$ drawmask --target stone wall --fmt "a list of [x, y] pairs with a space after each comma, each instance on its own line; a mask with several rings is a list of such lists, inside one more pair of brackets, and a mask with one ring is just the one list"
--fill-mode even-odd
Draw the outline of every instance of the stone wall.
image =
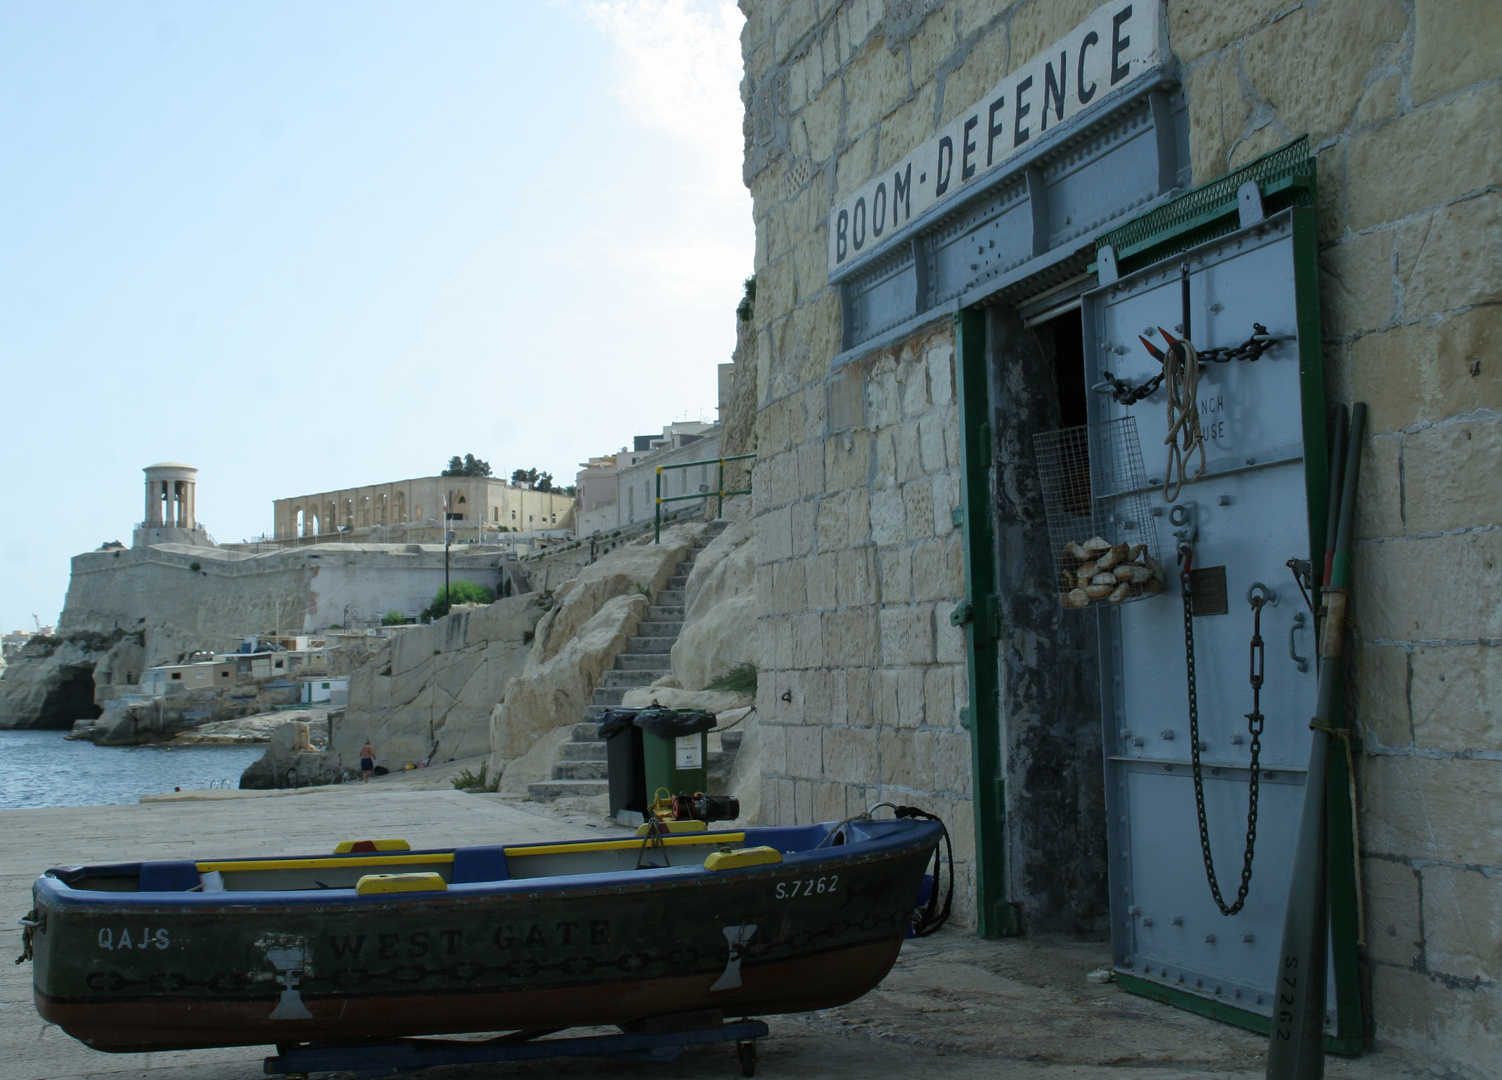
[[[1350, 707], [1362, 725], [1361, 818], [1373, 1030], [1379, 1044], [1412, 1048], [1456, 1076], [1497, 1075], [1493, 1048], [1502, 1013], [1495, 984], [1502, 975], [1502, 825], [1493, 808], [1502, 783], [1502, 730], [1492, 689], [1502, 672], [1502, 628], [1494, 600], [1502, 518], [1496, 478], [1502, 451], [1502, 212], [1502, 18], [1483, 0], [1319, 0], [1282, 4], [1232, 0], [1166, 4], [1168, 39], [1188, 100], [1193, 184], [1203, 183], [1305, 133], [1317, 158], [1326, 380], [1331, 404], [1363, 400], [1372, 408], [1358, 518]], [[953, 721], [963, 693], [961, 644], [945, 617], [961, 591], [958, 546], [948, 513], [957, 501], [951, 334], [945, 322], [832, 371], [842, 337], [839, 292], [828, 285], [826, 218], [830, 206], [938, 130], [995, 83], [1089, 15], [1093, 0], [744, 0], [746, 172], [757, 229], [755, 522], [767, 659], [759, 696], [768, 802], [791, 821], [845, 815], [892, 790], [909, 791], [945, 812], [970, 852], [968, 739]]]

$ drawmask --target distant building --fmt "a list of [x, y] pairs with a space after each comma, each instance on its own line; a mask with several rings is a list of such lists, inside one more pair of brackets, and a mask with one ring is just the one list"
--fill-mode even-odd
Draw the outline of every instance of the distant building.
[[[434, 476], [274, 500], [274, 540], [279, 541], [318, 537], [323, 542], [343, 540], [441, 542], [444, 529], [456, 531], [461, 539], [478, 539], [483, 532], [527, 532], [570, 529], [573, 524], [573, 497], [514, 485], [498, 478]], [[402, 534], [388, 536], [380, 530]]]
[[[593, 458], [582, 464], [576, 480], [580, 498], [574, 534], [581, 537], [609, 531], [654, 518], [657, 493], [657, 467], [718, 458], [720, 425], [701, 422], [675, 422], [664, 427], [661, 435], [635, 435], [633, 450], [623, 449], [614, 456]], [[689, 469], [664, 470], [662, 492], [665, 497], [715, 490], [718, 475], [716, 466], [699, 466]], [[691, 505], [687, 500], [665, 504], [665, 511], [679, 511]]]

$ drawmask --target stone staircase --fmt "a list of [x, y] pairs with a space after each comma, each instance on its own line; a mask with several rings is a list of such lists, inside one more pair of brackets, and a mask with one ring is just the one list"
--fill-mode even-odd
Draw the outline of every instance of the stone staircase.
[[[547, 802], [557, 798], [593, 796], [608, 793], [607, 765], [605, 743], [597, 738], [597, 716], [605, 709], [620, 705], [627, 690], [649, 685], [671, 671], [670, 651], [683, 625], [685, 614], [685, 587], [696, 556], [727, 527], [728, 522], [716, 520], [697, 538], [688, 558], [678, 564], [666, 587], [656, 595], [646, 617], [594, 691], [581, 722], [574, 725], [571, 740], [562, 745], [559, 759], [553, 767], [551, 780], [529, 784], [529, 795], [534, 801]], [[722, 753], [711, 751], [706, 764], [713, 773], [719, 764], [726, 774]]]

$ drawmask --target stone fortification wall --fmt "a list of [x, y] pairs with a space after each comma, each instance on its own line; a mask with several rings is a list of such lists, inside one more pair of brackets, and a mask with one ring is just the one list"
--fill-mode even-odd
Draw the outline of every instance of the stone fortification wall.
[[[442, 545], [327, 545], [252, 553], [176, 545], [87, 553], [76, 557], [59, 632], [145, 628], [148, 665], [177, 661], [179, 654], [195, 649], [233, 650], [247, 634], [309, 633], [336, 625], [376, 620], [389, 609], [414, 613], [426, 607], [444, 582]], [[451, 580], [472, 580], [494, 588], [499, 578], [502, 556], [499, 552], [456, 549], [450, 552]]]
[[145, 666], [177, 662], [184, 653], [197, 649], [233, 651], [248, 633], [305, 632], [309, 590], [318, 567], [316, 562], [275, 561], [229, 556], [218, 549], [183, 545], [163, 545], [149, 548], [91, 552], [73, 557], [69, 587], [59, 625], [60, 633], [79, 631], [109, 632], [116, 627], [145, 631]]
[[[1231, 0], [1160, 7], [1187, 102], [1192, 183], [1200, 184], [1306, 133], [1318, 167], [1322, 318], [1329, 403], [1364, 401], [1372, 408], [1358, 516], [1350, 708], [1360, 721], [1362, 846], [1373, 1023], [1378, 1043], [1414, 1048], [1457, 1076], [1495, 1075], [1495, 1033], [1501, 1026], [1502, 827], [1491, 808], [1502, 781], [1494, 687], [1502, 670], [1502, 625], [1487, 587], [1502, 556], [1495, 464], [1502, 444], [1502, 262], [1502, 195], [1497, 188], [1502, 106], [1502, 19], [1482, 0], [1324, 0], [1277, 5]], [[922, 794], [956, 826], [958, 851], [970, 856], [968, 740], [954, 721], [963, 696], [960, 642], [946, 619], [962, 588], [949, 512], [956, 499], [951, 335], [945, 323], [832, 371], [843, 337], [839, 294], [828, 282], [826, 217], [832, 205], [893, 164], [1097, 7], [1091, 0], [933, 0], [917, 3], [746, 0], [746, 175], [756, 218], [757, 560], [768, 654], [758, 700], [769, 801], [797, 821], [852, 813], [892, 790]]]
[[[392, 609], [412, 616], [426, 608], [445, 581], [443, 545], [378, 545], [332, 544], [258, 552], [166, 543], [146, 548], [102, 550], [76, 556], [58, 632], [62, 647], [20, 659], [0, 682], [0, 726], [68, 725], [99, 714], [87, 704], [92, 697], [101, 705], [129, 688], [129, 678], [149, 666], [177, 662], [194, 650], [234, 651], [249, 634], [304, 634], [337, 625], [373, 622]], [[504, 554], [498, 550], [465, 546], [450, 551], [450, 580], [470, 580], [494, 588], [500, 584]], [[73, 684], [91, 679], [93, 684], [81, 690]]]

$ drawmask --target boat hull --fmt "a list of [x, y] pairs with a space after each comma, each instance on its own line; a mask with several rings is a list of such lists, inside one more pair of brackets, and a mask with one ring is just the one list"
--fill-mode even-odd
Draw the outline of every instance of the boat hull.
[[75, 893], [45, 877], [34, 893], [43, 929], [34, 935], [36, 1007], [45, 1019], [98, 1050], [130, 1051], [616, 1024], [709, 1008], [740, 1017], [826, 1008], [857, 998], [884, 978], [900, 948], [935, 840], [932, 830], [916, 829], [866, 854], [850, 848], [791, 854], [784, 862], [715, 874], [692, 867], [563, 879], [531, 879], [380, 897], [256, 894]]

